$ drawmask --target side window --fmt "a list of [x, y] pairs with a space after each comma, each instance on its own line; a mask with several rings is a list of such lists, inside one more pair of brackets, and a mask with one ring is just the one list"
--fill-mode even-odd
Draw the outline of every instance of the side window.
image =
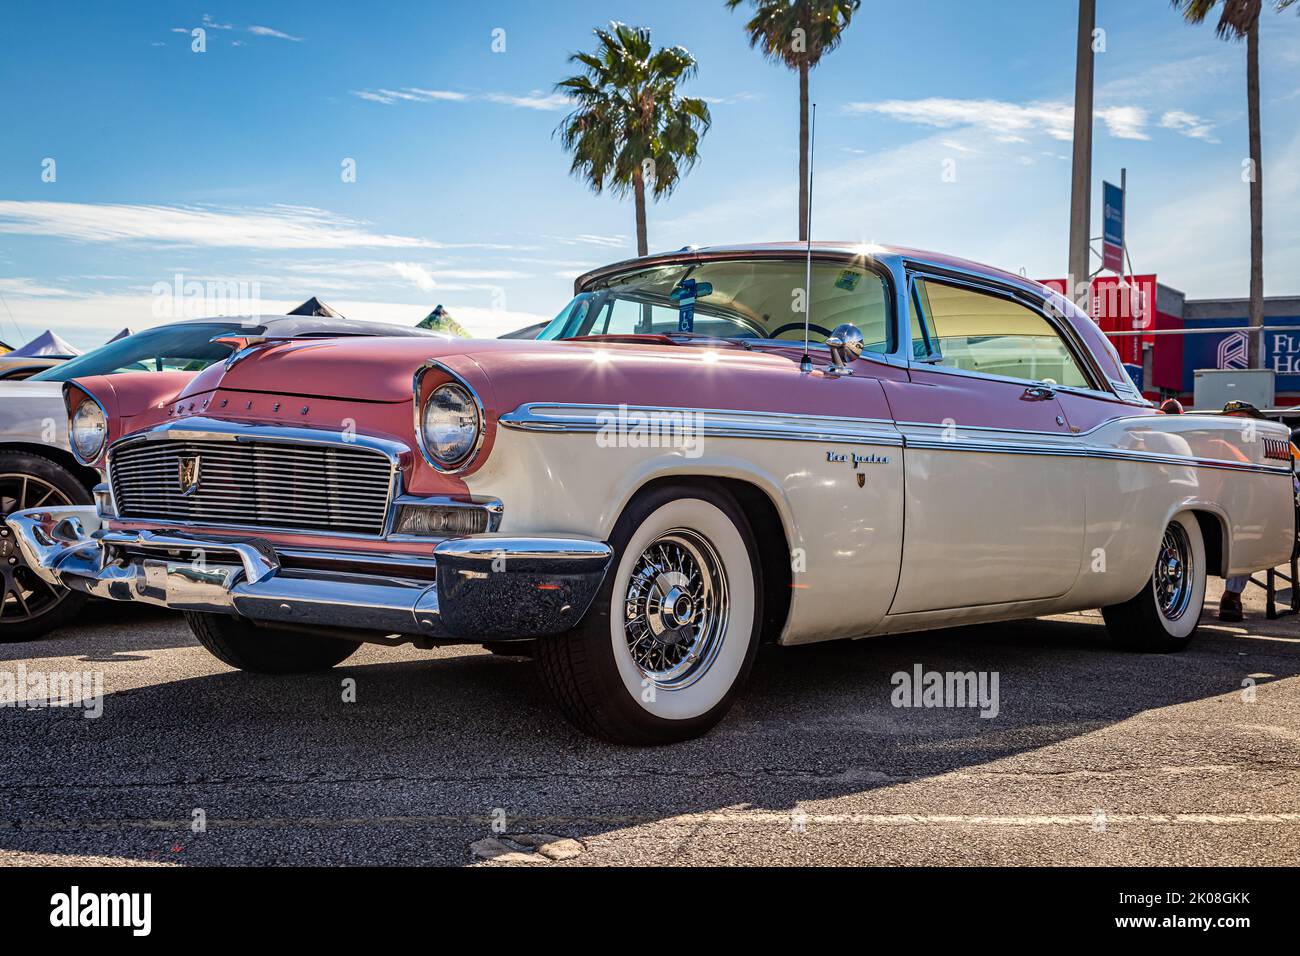
[[[973, 372], [1082, 388], [1092, 387], [1064, 341], [1048, 321], [1032, 309], [1004, 297], [918, 278], [914, 285], [913, 315], [920, 311], [921, 345], [938, 365]], [[914, 354], [917, 348], [917, 332], [914, 324]]]
[[675, 308], [644, 304], [620, 298], [609, 302], [602, 316], [597, 319], [589, 334], [616, 334], [663, 333], [678, 330], [678, 314]]

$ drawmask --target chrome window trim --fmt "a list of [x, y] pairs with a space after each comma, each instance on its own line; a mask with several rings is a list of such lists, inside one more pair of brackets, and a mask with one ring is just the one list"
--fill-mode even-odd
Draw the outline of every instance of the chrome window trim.
[[[648, 415], [701, 415], [721, 420], [711, 424], [706, 421], [698, 430], [701, 437], [767, 438], [796, 441], [855, 442], [902, 447], [903, 440], [894, 423], [885, 419], [861, 419], [758, 411], [659, 406], [608, 405], [572, 403], [539, 402], [527, 403], [500, 417], [499, 422], [504, 427], [523, 431], [561, 433], [596, 433], [610, 425], [601, 416], [624, 413], [640, 413]], [[547, 415], [545, 409], [564, 409], [591, 414]], [[871, 426], [880, 427], [880, 431], [871, 430]]]
[[158, 440], [260, 442], [287, 444], [310, 444], [350, 448], [360, 447], [383, 454], [389, 460], [389, 483], [383, 528], [377, 536], [290, 527], [233, 523], [214, 524], [180, 519], [117, 516], [114, 521], [149, 524], [167, 527], [276, 533], [315, 537], [327, 537], [363, 541], [385, 540], [391, 532], [395, 514], [394, 502], [400, 495], [402, 478], [400, 468], [401, 456], [410, 452], [407, 447], [395, 441], [354, 433], [335, 432], [321, 429], [236, 422], [196, 417], [168, 421], [146, 430], [129, 434], [109, 445], [105, 459], [107, 483], [112, 486], [112, 456], [120, 449], [137, 443]]
[[[470, 468], [478, 457], [486, 438], [487, 422], [483, 404], [477, 392], [464, 378], [442, 362], [429, 358], [415, 371], [413, 378], [414, 427], [418, 449], [426, 463], [441, 473], [449, 475], [458, 475]], [[435, 369], [449, 376], [453, 382], [464, 389], [474, 402], [478, 419], [478, 433], [475, 443], [464, 459], [450, 466], [438, 461], [427, 448], [424, 438], [422, 419], [423, 405], [420, 394], [423, 378], [429, 371]]]
[[[1045, 306], [1046, 299], [1039, 293], [1003, 281], [993, 276], [919, 259], [908, 258], [902, 263], [910, 284], [917, 277], [968, 288], [976, 292], [1010, 299], [1036, 313], [1052, 327], [1066, 344], [1077, 364], [1094, 386], [1099, 382], [1110, 383], [1092, 353], [1072, 326], [1053, 315]], [[944, 370], [1014, 382], [1033, 382], [1030, 380], [952, 369]], [[1090, 388], [1088, 392], [1115, 398], [1119, 397], [1113, 390]], [[925, 365], [929, 368], [945, 368], [914, 360], [909, 358], [909, 365]]]

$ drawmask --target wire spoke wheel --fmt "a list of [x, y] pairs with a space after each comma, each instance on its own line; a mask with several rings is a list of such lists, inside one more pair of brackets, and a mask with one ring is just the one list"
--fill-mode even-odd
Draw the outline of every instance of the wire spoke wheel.
[[1194, 554], [1188, 535], [1181, 524], [1175, 522], [1166, 527], [1153, 576], [1153, 583], [1157, 607], [1161, 615], [1171, 621], [1177, 621], [1186, 612], [1191, 601], [1195, 569]]
[[624, 600], [624, 630], [630, 655], [643, 676], [658, 686], [675, 689], [687, 686], [705, 673], [715, 658], [725, 633], [729, 609], [727, 580], [717, 553], [707, 539], [692, 530], [674, 529], [657, 537], [642, 553], [632, 570]]
[[[29, 568], [11, 532], [0, 520], [0, 625], [30, 621], [49, 613], [71, 593], [66, 589], [47, 584]], [[73, 503], [64, 492], [43, 478], [21, 473], [0, 473], [0, 519], [13, 512], [40, 507], [68, 506]]]

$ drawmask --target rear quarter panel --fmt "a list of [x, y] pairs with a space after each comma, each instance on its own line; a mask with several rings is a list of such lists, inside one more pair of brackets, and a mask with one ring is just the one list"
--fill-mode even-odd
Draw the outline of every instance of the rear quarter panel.
[[[1093, 456], [1086, 460], [1087, 517], [1084, 565], [1072, 602], [1081, 606], [1096, 606], [1129, 599], [1147, 582], [1165, 525], [1178, 511], [1196, 511], [1212, 516], [1222, 530], [1223, 564], [1207, 569], [1212, 574], [1237, 574], [1275, 566], [1289, 559], [1294, 535], [1293, 478], [1285, 462], [1264, 458], [1264, 438], [1289, 441], [1288, 429], [1274, 422], [1218, 415], [1165, 415], [1151, 411], [1095, 421], [1080, 433]], [[1072, 426], [1083, 417], [1077, 400], [1069, 405]]]

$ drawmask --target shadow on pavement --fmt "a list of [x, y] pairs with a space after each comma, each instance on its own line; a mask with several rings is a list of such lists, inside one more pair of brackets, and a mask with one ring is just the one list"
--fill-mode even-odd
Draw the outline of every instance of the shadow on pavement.
[[[100, 720], [85, 720], [76, 711], [0, 712], [0, 744], [7, 754], [0, 796], [0, 848], [52, 854], [101, 854], [155, 860], [173, 842], [191, 847], [177, 860], [196, 863], [465, 862], [467, 841], [483, 835], [495, 807], [528, 828], [581, 837], [686, 814], [740, 806], [787, 813], [799, 805], [968, 768], [1089, 734], [1150, 710], [1239, 692], [1244, 676], [1259, 673], [1261, 683], [1300, 674], [1300, 645], [1205, 630], [1191, 650], [1181, 655], [1128, 654], [1110, 648], [1100, 624], [1078, 619], [1029, 621], [785, 649], [764, 647], [747, 690], [727, 720], [706, 738], [671, 747], [635, 750], [594, 741], [569, 727], [547, 699], [528, 662], [454, 648], [428, 658], [341, 666], [325, 674], [280, 679], [233, 672], [176, 679], [108, 694]], [[975, 710], [894, 708], [891, 675], [919, 664], [931, 670], [998, 672], [1000, 713], [983, 720]], [[179, 643], [173, 617], [154, 633], [155, 616], [138, 613], [137, 637], [89, 649], [83, 660], [111, 651], [115, 660]], [[3, 650], [68, 654], [59, 640]], [[197, 807], [207, 816], [209, 833], [193, 838], [187, 827]], [[355, 681], [355, 703], [343, 702], [348, 681]], [[1251, 629], [1267, 638], [1271, 621]]]

